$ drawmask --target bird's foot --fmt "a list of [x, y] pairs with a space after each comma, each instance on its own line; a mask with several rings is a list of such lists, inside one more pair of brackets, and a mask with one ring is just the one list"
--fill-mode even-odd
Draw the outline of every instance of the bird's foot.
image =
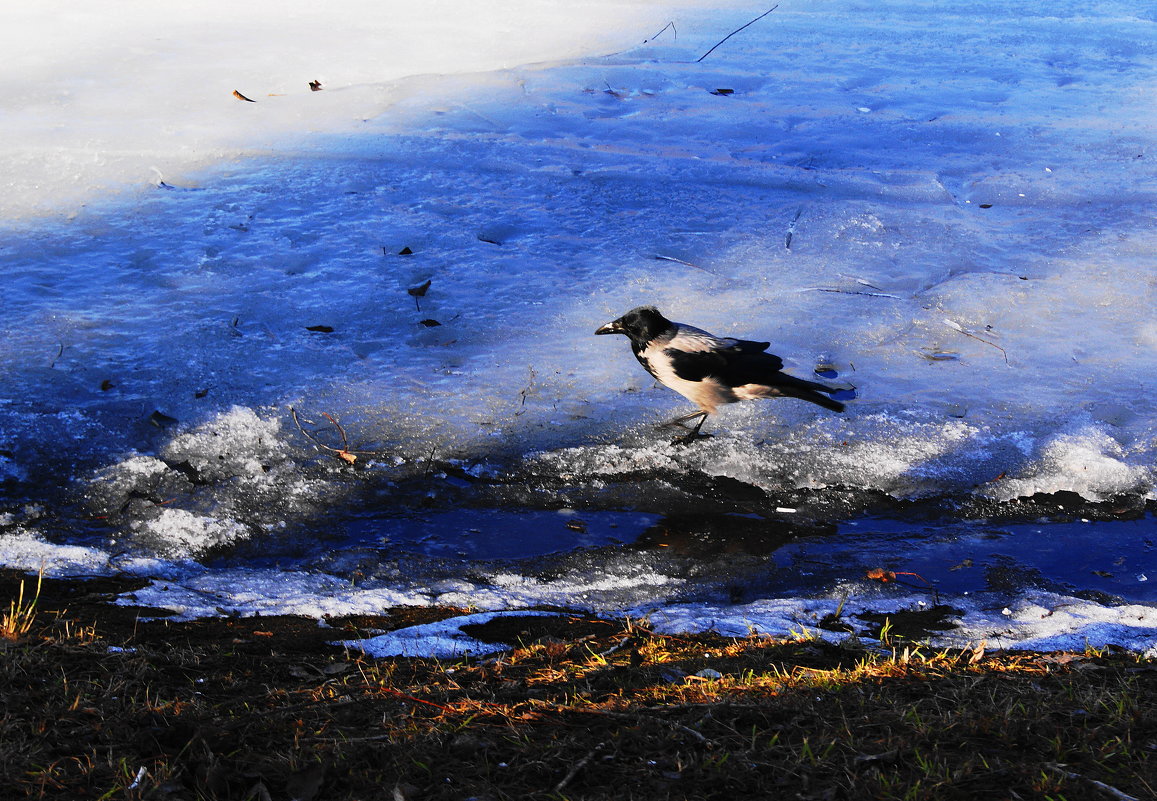
[[682, 436], [676, 437], [671, 444], [677, 445], [686, 446], [700, 440], [712, 438], [715, 435], [707, 433], [702, 433], [697, 430], [693, 430]]
[[[657, 428], [665, 428], [676, 427], [686, 429], [688, 433], [675, 439], [674, 444], [686, 445], [697, 440], [711, 437], [713, 435], [700, 433], [700, 430], [707, 417], [707, 412], [699, 411], [676, 418], [658, 425]], [[697, 422], [692, 426], [687, 424], [693, 420]]]

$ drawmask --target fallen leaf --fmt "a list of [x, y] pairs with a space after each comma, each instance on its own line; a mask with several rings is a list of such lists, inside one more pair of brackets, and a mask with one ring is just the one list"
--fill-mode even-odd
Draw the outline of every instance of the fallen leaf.
[[408, 246], [405, 246], [399, 251], [397, 255], [406, 256], [413, 255], [414, 251]]
[[245, 96], [235, 89], [232, 93], [234, 97], [240, 100], [253, 103], [257, 101], [255, 101]]
[[953, 361], [958, 360], [960, 355], [958, 352], [943, 350], [939, 348], [929, 347], [925, 347], [916, 352], [928, 361]]
[[177, 419], [164, 414], [158, 411], [154, 411], [148, 418], [148, 422], [152, 425], [159, 428], [164, 428], [175, 424], [179, 422]]
[[314, 92], [321, 91], [323, 87], [322, 86], [321, 82], [317, 80], [313, 80], [308, 83], [310, 89]]
[[111, 381], [106, 379], [101, 382], [100, 387], [101, 391], [107, 391], [117, 386]]
[[718, 88], [711, 91], [710, 93], [714, 95], [721, 96], [725, 96], [730, 95], [734, 93], [733, 89]]
[[307, 326], [307, 330], [314, 332], [327, 333], [331, 333], [335, 330], [333, 327], [326, 325], [315, 325], [313, 326]]
[[408, 288], [407, 293], [415, 297], [424, 297], [432, 284], [432, 279], [429, 279], [419, 286]]
[[420, 324], [427, 327], [435, 327], [443, 325], [438, 321], [434, 319], [425, 319], [420, 321]]
[[1045, 664], [1066, 665], [1075, 662], [1080, 662], [1087, 661], [1089, 657], [1082, 654], [1077, 654], [1070, 652], [1061, 652], [1053, 654], [1047, 654], [1040, 657], [1040, 661]]

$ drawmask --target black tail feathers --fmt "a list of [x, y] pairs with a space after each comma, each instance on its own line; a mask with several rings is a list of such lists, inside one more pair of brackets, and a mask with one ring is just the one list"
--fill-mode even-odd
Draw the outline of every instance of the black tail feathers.
[[837, 413], [841, 413], [845, 411], [845, 404], [810, 390], [798, 390], [785, 393], [792, 397], [794, 397], [814, 403]]
[[826, 396], [841, 391], [841, 389], [816, 382], [809, 381], [784, 374], [780, 374], [780, 380], [776, 382], [776, 388], [780, 394], [804, 400], [838, 413], [844, 412], [846, 407], [843, 403]]

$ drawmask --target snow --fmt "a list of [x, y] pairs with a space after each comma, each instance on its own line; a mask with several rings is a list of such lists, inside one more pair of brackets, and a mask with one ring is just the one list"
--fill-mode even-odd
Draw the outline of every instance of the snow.
[[[1032, 591], [1019, 600], [1014, 609], [992, 605], [992, 598], [967, 600], [951, 630], [926, 638], [934, 647], [973, 647], [984, 644], [991, 648], [1050, 651], [1067, 649], [1102, 648], [1111, 644], [1144, 653], [1157, 651], [1157, 611], [1150, 605], [1107, 606], [1067, 596]], [[848, 635], [819, 628], [822, 617], [840, 612], [845, 622], [865, 613], [901, 615], [905, 612], [927, 610], [927, 599], [917, 597], [863, 600], [821, 599], [803, 603], [774, 600], [727, 608], [678, 605], [653, 612], [649, 619], [659, 633], [714, 631], [725, 636], [741, 637], [756, 634], [816, 636], [838, 642]]]
[[[1157, 611], [1152, 604], [1106, 604], [1052, 592], [1032, 590], [1023, 593], [1009, 609], [995, 593], [955, 595], [949, 601], [961, 614], [948, 616], [946, 630], [925, 638], [934, 647], [970, 647], [986, 642], [987, 647], [1034, 650], [1080, 649], [1116, 645], [1140, 652], [1157, 650]], [[185, 577], [182, 582], [159, 582], [121, 597], [119, 602], [174, 610], [173, 619], [191, 619], [223, 613], [247, 615], [292, 614], [320, 618], [353, 614], [380, 614], [398, 605], [413, 605], [422, 595], [399, 593], [383, 587], [358, 588], [329, 577], [261, 571], [224, 571]], [[647, 619], [659, 633], [714, 631], [724, 636], [741, 637], [753, 634], [812, 636], [838, 641], [848, 635], [820, 628], [821, 619], [839, 612], [843, 621], [855, 624], [862, 632], [870, 627], [863, 615], [901, 615], [906, 612], [927, 610], [931, 605], [930, 595], [844, 584], [822, 597], [763, 599], [744, 604], [676, 603], [612, 609], [582, 603], [573, 591], [567, 599], [570, 607]], [[451, 605], [467, 597], [484, 613], [455, 617], [441, 623], [406, 628], [368, 639], [340, 643], [375, 656], [417, 656], [456, 657], [468, 653], [479, 655], [505, 649], [500, 645], [483, 645], [461, 635], [460, 626], [486, 622], [498, 614], [519, 615], [549, 614], [524, 607], [558, 602], [558, 587], [542, 588], [536, 598], [526, 591], [514, 600], [475, 586], [469, 594], [463, 581], [458, 591], [430, 592], [424, 599], [428, 604]]]
[[[97, 7], [52, 0], [8, 9], [0, 47], [6, 54], [3, 100], [9, 144], [0, 162], [6, 182], [0, 212], [6, 217], [63, 212], [109, 190], [163, 179], [170, 183], [198, 168], [275, 147], [277, 139], [305, 132], [341, 131], [395, 99], [400, 89], [391, 83], [412, 76], [474, 73], [630, 46], [679, 3], [520, 0], [489, 6], [455, 0], [432, 0], [419, 6], [343, 0], [321, 7], [303, 1], [231, 3], [223, 0], [160, 5], [142, 0], [113, 0]], [[259, 103], [248, 111], [231, 95], [235, 89]], [[320, 81], [323, 92], [311, 92], [309, 82]]]
[[[570, 541], [592, 557], [545, 582], [519, 564], [445, 567], [435, 588], [397, 580], [346, 594], [309, 554], [332, 543], [335, 561], [388, 562], [399, 545], [374, 538], [405, 516], [459, 526], [453, 511], [514, 507], [536, 514], [564, 506], [653, 515], [666, 512], [662, 489], [695, 497], [697, 482], [735, 481], [771, 496], [805, 490], [1009, 505], [1034, 494], [1074, 493], [1090, 501], [1157, 501], [1155, 193], [1157, 15], [1132, 3], [793, 0], [698, 59], [760, 10], [734, 3], [517, 0], [499, 5], [440, 0], [406, 7], [350, 0], [320, 8], [300, 2], [164, 4], [119, 0], [96, 7], [52, 1], [12, 8], [0, 33], [6, 142], [0, 161], [0, 250], [6, 307], [0, 328], [0, 563], [68, 575], [126, 569], [166, 580], [169, 607], [201, 614], [206, 592], [224, 608], [325, 610], [436, 602], [515, 608], [545, 603], [623, 611], [692, 591], [696, 578], [614, 553], [608, 531]], [[771, 340], [797, 376], [824, 365], [857, 394], [842, 417], [790, 401], [736, 405], [708, 422], [715, 439], [680, 449], [650, 426], [686, 409], [640, 370], [621, 339], [591, 336], [597, 326], [641, 302], [719, 334]], [[1142, 642], [1127, 612], [1101, 619], [1086, 610], [1087, 623], [1056, 614], [1004, 637], [1011, 644], [1088, 636]], [[444, 528], [438, 556], [486, 560], [485, 537], [462, 545]], [[738, 606], [709, 612], [728, 631], [749, 615], [786, 622], [791, 615]], [[1144, 575], [1151, 550], [1140, 533], [1114, 550]], [[568, 533], [546, 522], [542, 555], [558, 550]], [[357, 453], [354, 470], [332, 458], [342, 447]], [[970, 610], [969, 636], [992, 622]]]
[[458, 658], [466, 656], [480, 656], [507, 650], [512, 646], [499, 643], [488, 643], [469, 636], [460, 629], [464, 626], [481, 625], [503, 617], [521, 617], [555, 615], [559, 613], [521, 611], [471, 614], [451, 618], [445, 621], [408, 627], [372, 637], [355, 640], [339, 641], [335, 644], [361, 651], [373, 658], [395, 657]]

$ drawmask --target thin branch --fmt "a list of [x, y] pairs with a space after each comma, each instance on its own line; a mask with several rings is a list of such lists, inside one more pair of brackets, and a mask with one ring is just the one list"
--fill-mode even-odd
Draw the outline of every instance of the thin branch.
[[770, 9], [744, 25], [730, 33], [697, 59], [695, 63], [701, 62], [717, 48], [733, 36], [765, 17], [778, 8], [778, 3]]
[[991, 346], [997, 349], [1002, 353], [1006, 366], [1009, 365], [1009, 362], [1006, 350], [997, 344], [972, 333], [959, 324], [949, 319], [942, 321], [951, 328], [964, 335]]
[[554, 791], [556, 794], [560, 793], [570, 782], [596, 755], [606, 744], [603, 742], [599, 742], [584, 757], [574, 764], [563, 779], [555, 786]]
[[344, 429], [338, 421], [331, 415], [329, 413], [323, 412], [323, 416], [331, 422], [337, 430], [341, 438], [342, 451], [348, 451], [348, 438]]
[[305, 429], [294, 407], [290, 407], [291, 416], [300, 432], [316, 446], [332, 453], [338, 458], [350, 465], [356, 464], [357, 455], [369, 455], [380, 456], [379, 452], [372, 451], [354, 450], [350, 449], [347, 434], [339, 422], [330, 414], [323, 412], [323, 416], [331, 422], [338, 432], [341, 439], [341, 447], [339, 448], [328, 445], [323, 442], [313, 433]]
[[674, 39], [677, 40], [677, 30], [674, 22], [671, 21], [658, 32], [649, 38], [642, 40], [644, 44], [649, 42], [655, 39], [669, 28], [672, 30]]
[[1071, 771], [1067, 770], [1067, 766], [1059, 763], [1045, 763], [1045, 767], [1064, 776], [1066, 779], [1084, 781], [1118, 801], [1141, 801], [1136, 797], [1128, 794], [1112, 786]]
[[785, 240], [785, 248], [790, 249], [796, 226], [803, 213], [803, 208], [801, 207], [797, 212], [795, 216], [787, 228]]
[[661, 255], [658, 254], [653, 257], [657, 260], [668, 261], [673, 262], [704, 271], [705, 272], [711, 272], [700, 266], [676, 257]]
[[823, 292], [865, 296], [874, 297], [882, 297], [896, 299], [903, 299], [899, 296], [888, 293], [881, 293], [865, 292], [853, 290], [847, 290], [835, 288], [812, 287], [800, 291], [818, 291]]

